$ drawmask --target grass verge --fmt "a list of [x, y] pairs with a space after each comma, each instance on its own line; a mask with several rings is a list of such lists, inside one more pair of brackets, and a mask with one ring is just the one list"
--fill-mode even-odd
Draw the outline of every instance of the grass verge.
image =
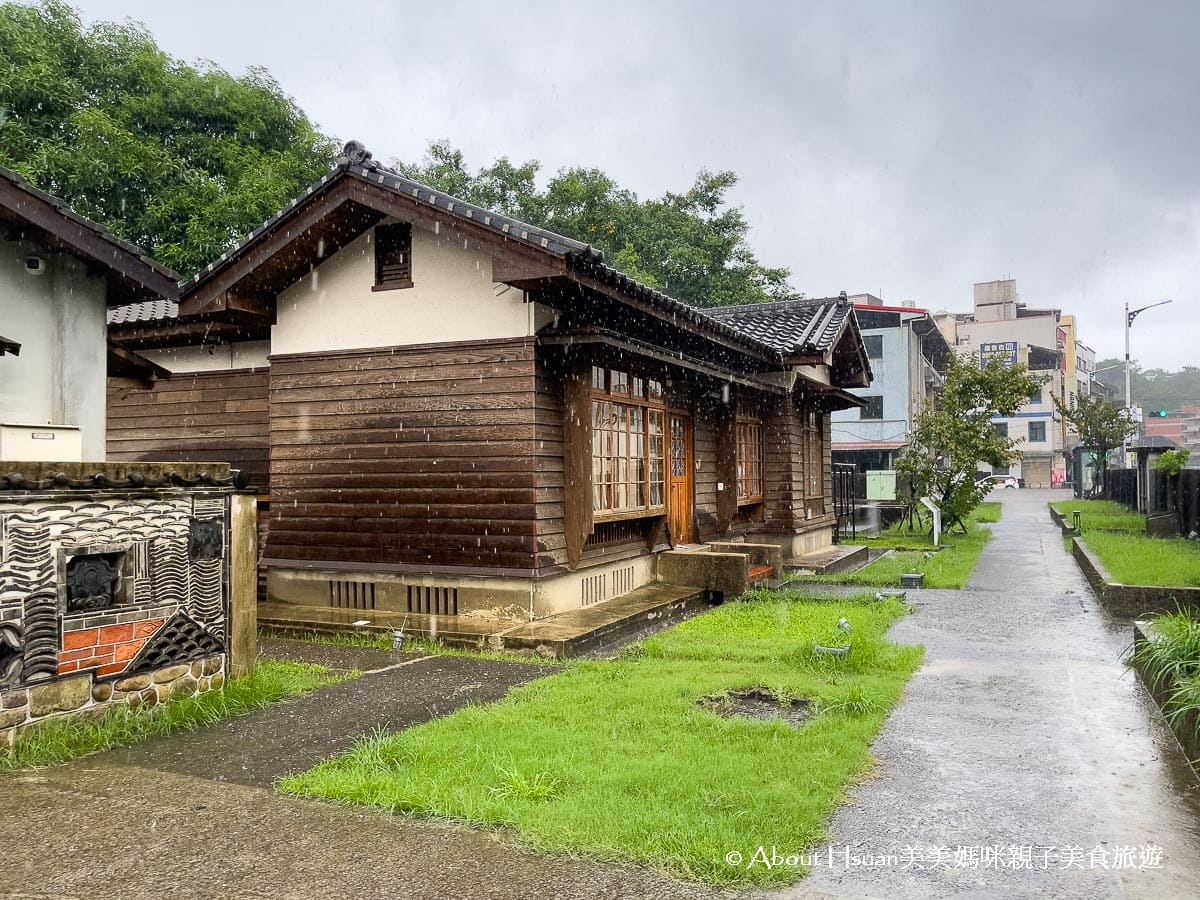
[[1150, 627], [1153, 638], [1135, 645], [1126, 658], [1126, 663], [1139, 669], [1155, 694], [1168, 691], [1162, 712], [1177, 733], [1184, 731], [1193, 742], [1200, 738], [1200, 622], [1196, 621], [1191, 611], [1181, 610], [1176, 612], [1158, 615], [1151, 620]]
[[1050, 505], [1071, 523], [1073, 511], [1080, 511], [1081, 540], [1097, 556], [1112, 579], [1122, 584], [1171, 587], [1200, 586], [1200, 543], [1182, 538], [1161, 538], [1148, 536], [1144, 533], [1146, 517], [1112, 501], [1097, 500], [1057, 501]]
[[975, 509], [969, 518], [967, 534], [948, 532], [941, 535], [940, 546], [935, 548], [930, 534], [900, 523], [892, 526], [874, 538], [854, 538], [852, 542], [890, 551], [867, 565], [852, 572], [794, 577], [793, 581], [867, 585], [877, 587], [899, 587], [901, 574], [921, 573], [925, 575], [924, 586], [934, 588], [961, 588], [965, 586], [990, 535], [990, 530], [982, 525], [999, 521], [1001, 503], [985, 502]]
[[324, 667], [295, 662], [263, 659], [248, 674], [228, 681], [219, 689], [187, 697], [172, 698], [155, 707], [132, 709], [124, 704], [114, 704], [98, 717], [78, 716], [49, 720], [26, 729], [11, 747], [0, 751], [0, 771], [43, 767], [95, 752], [132, 744], [177, 730], [193, 730], [356, 676], [345, 673], [335, 673]]
[[1184, 538], [1157, 538], [1144, 535], [1095, 532], [1089, 533], [1085, 531], [1082, 538], [1086, 546], [1096, 554], [1111, 577], [1117, 582], [1130, 585], [1193, 587], [1200, 586], [1200, 545]]
[[1107, 500], [1082, 500], [1076, 500], [1051, 502], [1050, 506], [1065, 517], [1067, 523], [1072, 524], [1074, 511], [1080, 511], [1080, 526], [1083, 533], [1102, 531], [1120, 531], [1145, 534], [1145, 517], [1116, 502]]
[[[869, 746], [924, 651], [886, 641], [886, 629], [908, 609], [899, 602], [797, 600], [764, 591], [686, 622], [637, 645], [615, 660], [581, 662], [566, 671], [520, 687], [499, 703], [468, 708], [401, 733], [368, 737], [344, 755], [279, 783], [285, 792], [376, 806], [395, 811], [512, 829], [533, 849], [648, 864], [680, 876], [716, 883], [784, 884], [802, 873], [793, 869], [727, 865], [725, 856], [736, 849], [749, 861], [758, 845], [806, 848], [822, 840], [833, 808], [870, 766]], [[699, 698], [762, 685], [782, 697], [809, 700], [816, 715], [798, 729], [778, 721], [726, 718], [696, 704]], [[813, 643], [844, 644], [847, 635], [836, 626], [843, 616], [852, 624], [846, 657], [817, 655]]]

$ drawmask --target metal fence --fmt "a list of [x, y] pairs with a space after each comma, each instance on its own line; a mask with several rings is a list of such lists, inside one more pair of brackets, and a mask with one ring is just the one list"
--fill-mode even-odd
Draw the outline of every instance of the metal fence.
[[[1163, 511], [1176, 514], [1180, 533], [1185, 535], [1200, 532], [1200, 470], [1188, 469], [1175, 476], [1151, 469], [1146, 472], [1149, 479], [1147, 497], [1152, 511]], [[1138, 487], [1137, 470], [1131, 469], [1109, 470], [1106, 497], [1136, 510], [1138, 506]]]
[[857, 492], [856, 487], [856, 468], [853, 464], [841, 463], [833, 463], [833, 496], [836, 521], [834, 538], [836, 542], [847, 536], [856, 537]]

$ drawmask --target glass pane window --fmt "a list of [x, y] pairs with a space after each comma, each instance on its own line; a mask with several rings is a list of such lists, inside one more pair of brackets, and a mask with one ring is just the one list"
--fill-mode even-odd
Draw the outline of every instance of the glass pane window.
[[750, 502], [761, 500], [764, 494], [762, 461], [763, 457], [762, 426], [760, 421], [747, 419], [737, 422], [737, 498], [739, 502]]

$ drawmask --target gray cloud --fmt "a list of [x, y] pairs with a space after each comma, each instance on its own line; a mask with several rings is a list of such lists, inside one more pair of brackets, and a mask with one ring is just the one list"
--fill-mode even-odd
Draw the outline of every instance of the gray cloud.
[[229, 70], [264, 64], [322, 127], [342, 138], [358, 137], [380, 157], [416, 158], [432, 138], [447, 137], [479, 165], [499, 155], [540, 159], [549, 171], [568, 165], [595, 165], [645, 196], [685, 187], [700, 167], [734, 169], [742, 179], [734, 195], [754, 226], [753, 240], [764, 262], [790, 266], [795, 287], [812, 295], [866, 290], [939, 308], [969, 309], [972, 282], [1012, 275], [1030, 306], [1060, 306], [1079, 315], [1082, 339], [1107, 357], [1123, 353], [1121, 305], [1173, 298], [1174, 304], [1137, 320], [1133, 353], [1149, 366], [1200, 365], [1194, 339], [1200, 284], [1197, 227], [1200, 217], [1200, 110], [1193, 95], [1200, 78], [1200, 8], [1188, 3], [958, 3], [730, 4], [711, 2], [573, 4], [389, 3], [369, 0], [339, 9], [310, 2], [181, 4], [90, 0], [79, 4], [87, 20], [131, 17], [144, 21], [167, 51], [184, 58], [210, 58]]

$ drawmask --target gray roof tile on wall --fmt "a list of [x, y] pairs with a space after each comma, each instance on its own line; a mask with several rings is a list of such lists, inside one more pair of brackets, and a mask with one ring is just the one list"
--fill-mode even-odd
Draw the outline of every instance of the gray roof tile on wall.
[[844, 297], [832, 298], [792, 300], [728, 307], [719, 307], [707, 311], [712, 317], [781, 353], [824, 352], [832, 348], [852, 312], [852, 307]]
[[156, 321], [178, 317], [178, 303], [170, 300], [161, 299], [157, 300], [135, 303], [108, 309], [106, 320], [108, 325]]

